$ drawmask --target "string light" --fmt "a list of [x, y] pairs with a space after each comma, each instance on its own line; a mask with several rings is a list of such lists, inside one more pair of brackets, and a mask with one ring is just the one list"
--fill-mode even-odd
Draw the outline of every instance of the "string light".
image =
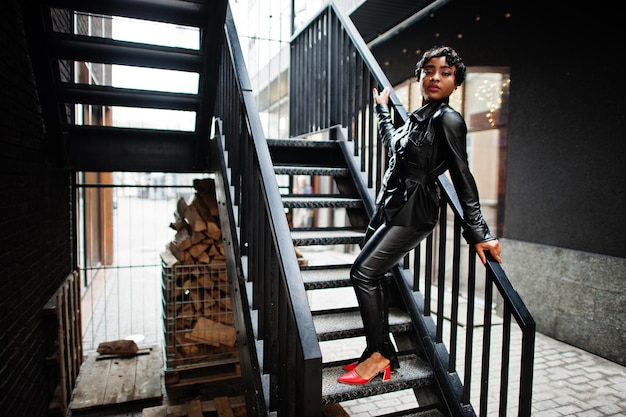
[[495, 112], [502, 107], [503, 100], [502, 99], [510, 83], [510, 78], [508, 78], [500, 83], [500, 81], [492, 81], [484, 79], [482, 83], [477, 89], [474, 95], [476, 101], [485, 103], [486, 107], [489, 110], [484, 114], [490, 126], [494, 127], [496, 125]]

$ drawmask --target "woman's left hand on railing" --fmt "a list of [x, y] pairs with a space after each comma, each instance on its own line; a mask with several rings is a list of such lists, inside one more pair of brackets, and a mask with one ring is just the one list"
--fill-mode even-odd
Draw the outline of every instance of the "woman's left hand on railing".
[[484, 266], [486, 262], [486, 257], [485, 252], [489, 252], [498, 263], [502, 263], [501, 254], [501, 247], [498, 239], [495, 239], [487, 241], [481, 242], [474, 244], [475, 250]]

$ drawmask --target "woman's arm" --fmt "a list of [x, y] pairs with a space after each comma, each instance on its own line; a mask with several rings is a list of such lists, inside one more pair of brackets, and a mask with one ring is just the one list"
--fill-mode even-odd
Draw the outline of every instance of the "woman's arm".
[[375, 105], [375, 109], [378, 120], [378, 131], [382, 142], [389, 155], [391, 154], [389, 148], [391, 140], [395, 130], [391, 117], [388, 105], [390, 91], [390, 87], [386, 87], [379, 93], [375, 87], [373, 90], [373, 94]]
[[474, 177], [469, 168], [466, 147], [467, 128], [464, 120], [460, 114], [455, 111], [446, 111], [441, 116], [441, 127], [448, 148], [446, 158], [448, 167], [455, 189], [463, 210], [464, 235], [468, 242], [473, 244], [482, 263], [486, 263], [485, 252], [489, 252], [497, 262], [501, 263], [501, 250], [499, 241], [493, 236], [482, 214], [479, 201], [479, 196]]

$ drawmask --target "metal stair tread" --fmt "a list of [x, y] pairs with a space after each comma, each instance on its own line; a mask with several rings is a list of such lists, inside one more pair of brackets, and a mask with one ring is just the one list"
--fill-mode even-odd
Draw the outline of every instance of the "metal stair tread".
[[270, 148], [275, 147], [292, 147], [296, 148], [301, 147], [328, 148], [336, 148], [338, 145], [337, 141], [323, 140], [299, 139], [266, 139], [267, 143]]
[[383, 382], [381, 377], [377, 376], [367, 384], [363, 385], [350, 385], [337, 382], [337, 378], [345, 372], [340, 365], [324, 368], [322, 374], [322, 402], [324, 405], [346, 401], [380, 394], [430, 385], [434, 383], [434, 373], [430, 365], [422, 359], [414, 355], [407, 355], [403, 357], [399, 356], [400, 366], [391, 376], [391, 380]]
[[444, 414], [440, 411], [436, 409], [432, 409], [430, 410], [417, 411], [407, 410], [407, 411], [402, 413], [402, 414], [395, 413], [391, 414], [394, 416], [411, 417], [446, 417], [446, 414]]
[[362, 200], [360, 198], [356, 198], [337, 196], [320, 196], [313, 194], [303, 195], [293, 196], [283, 196], [282, 198], [284, 207], [289, 208], [358, 208], [363, 206]]
[[[391, 414], [387, 414], [384, 416], [397, 417], [447, 417], [447, 414], [442, 413], [442, 412], [435, 408], [425, 407], [421, 409], [419, 408], [415, 409], [405, 410], [401, 412], [392, 412]], [[384, 417], [383, 415], [379, 417]]]
[[[348, 311], [344, 310], [337, 312], [325, 312], [322, 314], [314, 314], [313, 319], [314, 325], [320, 341], [326, 341], [359, 336], [363, 336], [363, 325], [359, 310], [355, 308], [354, 310]], [[410, 331], [412, 328], [412, 323], [408, 314], [396, 307], [389, 308], [389, 322], [390, 332], [395, 333]]]
[[[207, 15], [211, 12], [207, 8], [208, 2], [203, 3], [199, 2], [188, 3], [175, 0], [160, 0], [162, 1], [150, 3], [150, 7], [137, 7], [131, 2], [115, 2], [101, 1], [79, 2], [72, 2], [71, 6], [71, 10], [100, 15], [123, 15], [128, 18], [147, 20], [154, 19], [158, 15], [159, 21], [178, 25], [202, 27], [206, 23]], [[47, 3], [52, 7], [62, 8], [65, 2], [52, 1]]]
[[274, 171], [276, 175], [305, 175], [328, 176], [338, 177], [341, 176], [347, 176], [351, 174], [348, 168], [340, 167], [311, 166], [306, 166], [300, 165], [296, 166], [286, 165], [274, 165]]
[[359, 230], [349, 229], [328, 229], [318, 228], [316, 229], [308, 229], [304, 230], [294, 229], [291, 230], [291, 235], [295, 246], [331, 245], [336, 244], [358, 244], [364, 236], [364, 232]]
[[308, 290], [332, 288], [336, 288], [350, 286], [351, 284], [349, 276], [350, 270], [350, 266], [339, 268], [311, 269], [302, 269], [301, 272], [305, 287]]

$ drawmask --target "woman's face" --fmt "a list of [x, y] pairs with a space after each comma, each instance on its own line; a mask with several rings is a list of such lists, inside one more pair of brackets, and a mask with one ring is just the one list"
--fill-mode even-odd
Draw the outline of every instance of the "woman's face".
[[439, 100], [449, 97], [457, 87], [455, 74], [456, 66], [449, 66], [446, 61], [446, 57], [434, 57], [427, 61], [421, 71], [420, 78], [420, 85], [424, 102]]

